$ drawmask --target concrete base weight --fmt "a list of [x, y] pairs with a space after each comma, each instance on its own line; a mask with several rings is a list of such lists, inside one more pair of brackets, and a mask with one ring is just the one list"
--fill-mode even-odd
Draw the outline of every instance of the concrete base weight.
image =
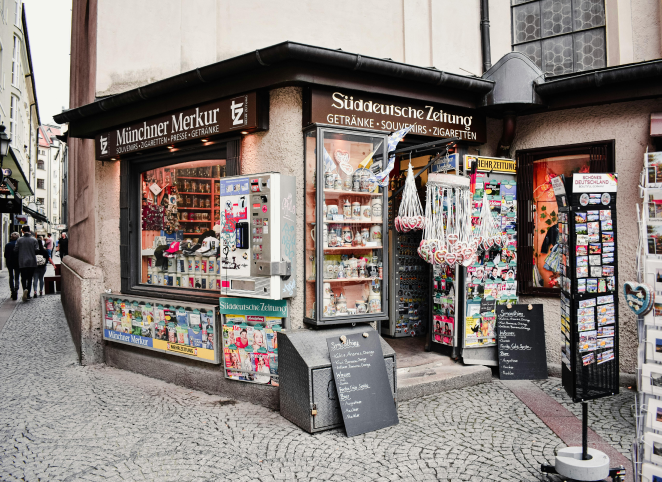
[[604, 453], [596, 449], [588, 448], [588, 453], [592, 458], [589, 460], [582, 460], [582, 447], [566, 447], [558, 451], [555, 460], [555, 468], [558, 474], [573, 480], [582, 481], [601, 481], [609, 476], [610, 461], [608, 456]]

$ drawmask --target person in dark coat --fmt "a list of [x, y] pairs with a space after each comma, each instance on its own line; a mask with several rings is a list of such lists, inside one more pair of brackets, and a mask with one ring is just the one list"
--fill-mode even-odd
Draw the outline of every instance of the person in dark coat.
[[10, 236], [10, 241], [5, 245], [4, 253], [5, 263], [9, 273], [9, 282], [11, 293], [11, 300], [17, 300], [17, 295], [20, 285], [20, 273], [17, 253], [14, 252], [16, 242], [19, 238], [19, 232], [13, 232]]
[[61, 238], [58, 243], [57, 249], [58, 251], [60, 256], [60, 260], [63, 260], [64, 257], [68, 255], [68, 240], [67, 235], [66, 233], [62, 233]]
[[17, 240], [13, 251], [18, 254], [18, 261], [21, 274], [21, 280], [23, 291], [22, 300], [26, 301], [31, 298], [30, 294], [32, 287], [32, 282], [35, 269], [37, 266], [37, 260], [36, 255], [39, 249], [37, 240], [33, 237], [29, 226], [25, 225], [22, 229], [24, 236]]

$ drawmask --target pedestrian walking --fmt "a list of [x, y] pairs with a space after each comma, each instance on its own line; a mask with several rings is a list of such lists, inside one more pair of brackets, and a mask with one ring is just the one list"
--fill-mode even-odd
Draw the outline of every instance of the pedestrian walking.
[[37, 262], [37, 266], [35, 269], [33, 277], [33, 287], [34, 297], [37, 297], [37, 287], [40, 286], [39, 296], [43, 296], [44, 284], [44, 278], [48, 263], [49, 261], [55, 270], [55, 265], [43, 243], [43, 237], [39, 235], [38, 240], [39, 248], [36, 256]]
[[61, 238], [58, 243], [57, 250], [59, 253], [61, 261], [64, 257], [68, 255], [68, 241], [67, 234], [62, 232], [61, 237]]
[[5, 245], [4, 253], [5, 263], [9, 273], [9, 282], [12, 300], [17, 300], [17, 295], [20, 285], [20, 273], [17, 253], [14, 250], [16, 242], [20, 237], [18, 232], [13, 232], [10, 236], [10, 241]]
[[21, 280], [23, 291], [22, 300], [25, 301], [31, 298], [30, 293], [32, 286], [34, 271], [37, 266], [37, 252], [39, 248], [37, 240], [33, 237], [29, 226], [26, 225], [22, 227], [23, 236], [17, 240], [13, 251], [18, 254], [18, 259], [21, 276]]
[[47, 233], [47, 237], [43, 241], [45, 249], [48, 251], [48, 258], [52, 258], [52, 253], [54, 241], [51, 236], [52, 236], [51, 233]]

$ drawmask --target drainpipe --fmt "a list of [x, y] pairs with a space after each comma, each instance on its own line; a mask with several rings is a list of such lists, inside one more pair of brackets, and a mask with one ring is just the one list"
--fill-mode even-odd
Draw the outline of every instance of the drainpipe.
[[490, 36], [489, 32], [490, 28], [489, 17], [489, 0], [481, 0], [481, 19], [480, 23], [481, 35], [481, 45], [483, 64], [483, 72], [485, 72], [491, 68], [491, 59]]
[[504, 115], [502, 136], [497, 146], [496, 157], [510, 157], [510, 149], [515, 136], [516, 128], [516, 116], [511, 113]]

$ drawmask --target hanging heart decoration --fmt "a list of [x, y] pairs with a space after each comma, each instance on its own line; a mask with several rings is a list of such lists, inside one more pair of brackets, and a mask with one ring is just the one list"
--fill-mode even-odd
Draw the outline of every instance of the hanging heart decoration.
[[417, 191], [412, 166], [410, 164], [408, 169], [398, 214], [394, 221], [394, 225], [399, 232], [408, 232], [412, 230], [420, 230], [424, 228], [425, 224], [425, 219], [423, 215], [423, 209]]
[[643, 283], [639, 284], [635, 282], [625, 282], [623, 287], [625, 299], [627, 304], [634, 313], [638, 315], [644, 315], [650, 312], [653, 305], [655, 294], [653, 289], [648, 285]]
[[350, 154], [346, 151], [340, 150], [342, 149], [337, 149], [334, 153], [334, 157], [340, 168], [347, 174], [352, 174], [354, 171], [350, 163]]

